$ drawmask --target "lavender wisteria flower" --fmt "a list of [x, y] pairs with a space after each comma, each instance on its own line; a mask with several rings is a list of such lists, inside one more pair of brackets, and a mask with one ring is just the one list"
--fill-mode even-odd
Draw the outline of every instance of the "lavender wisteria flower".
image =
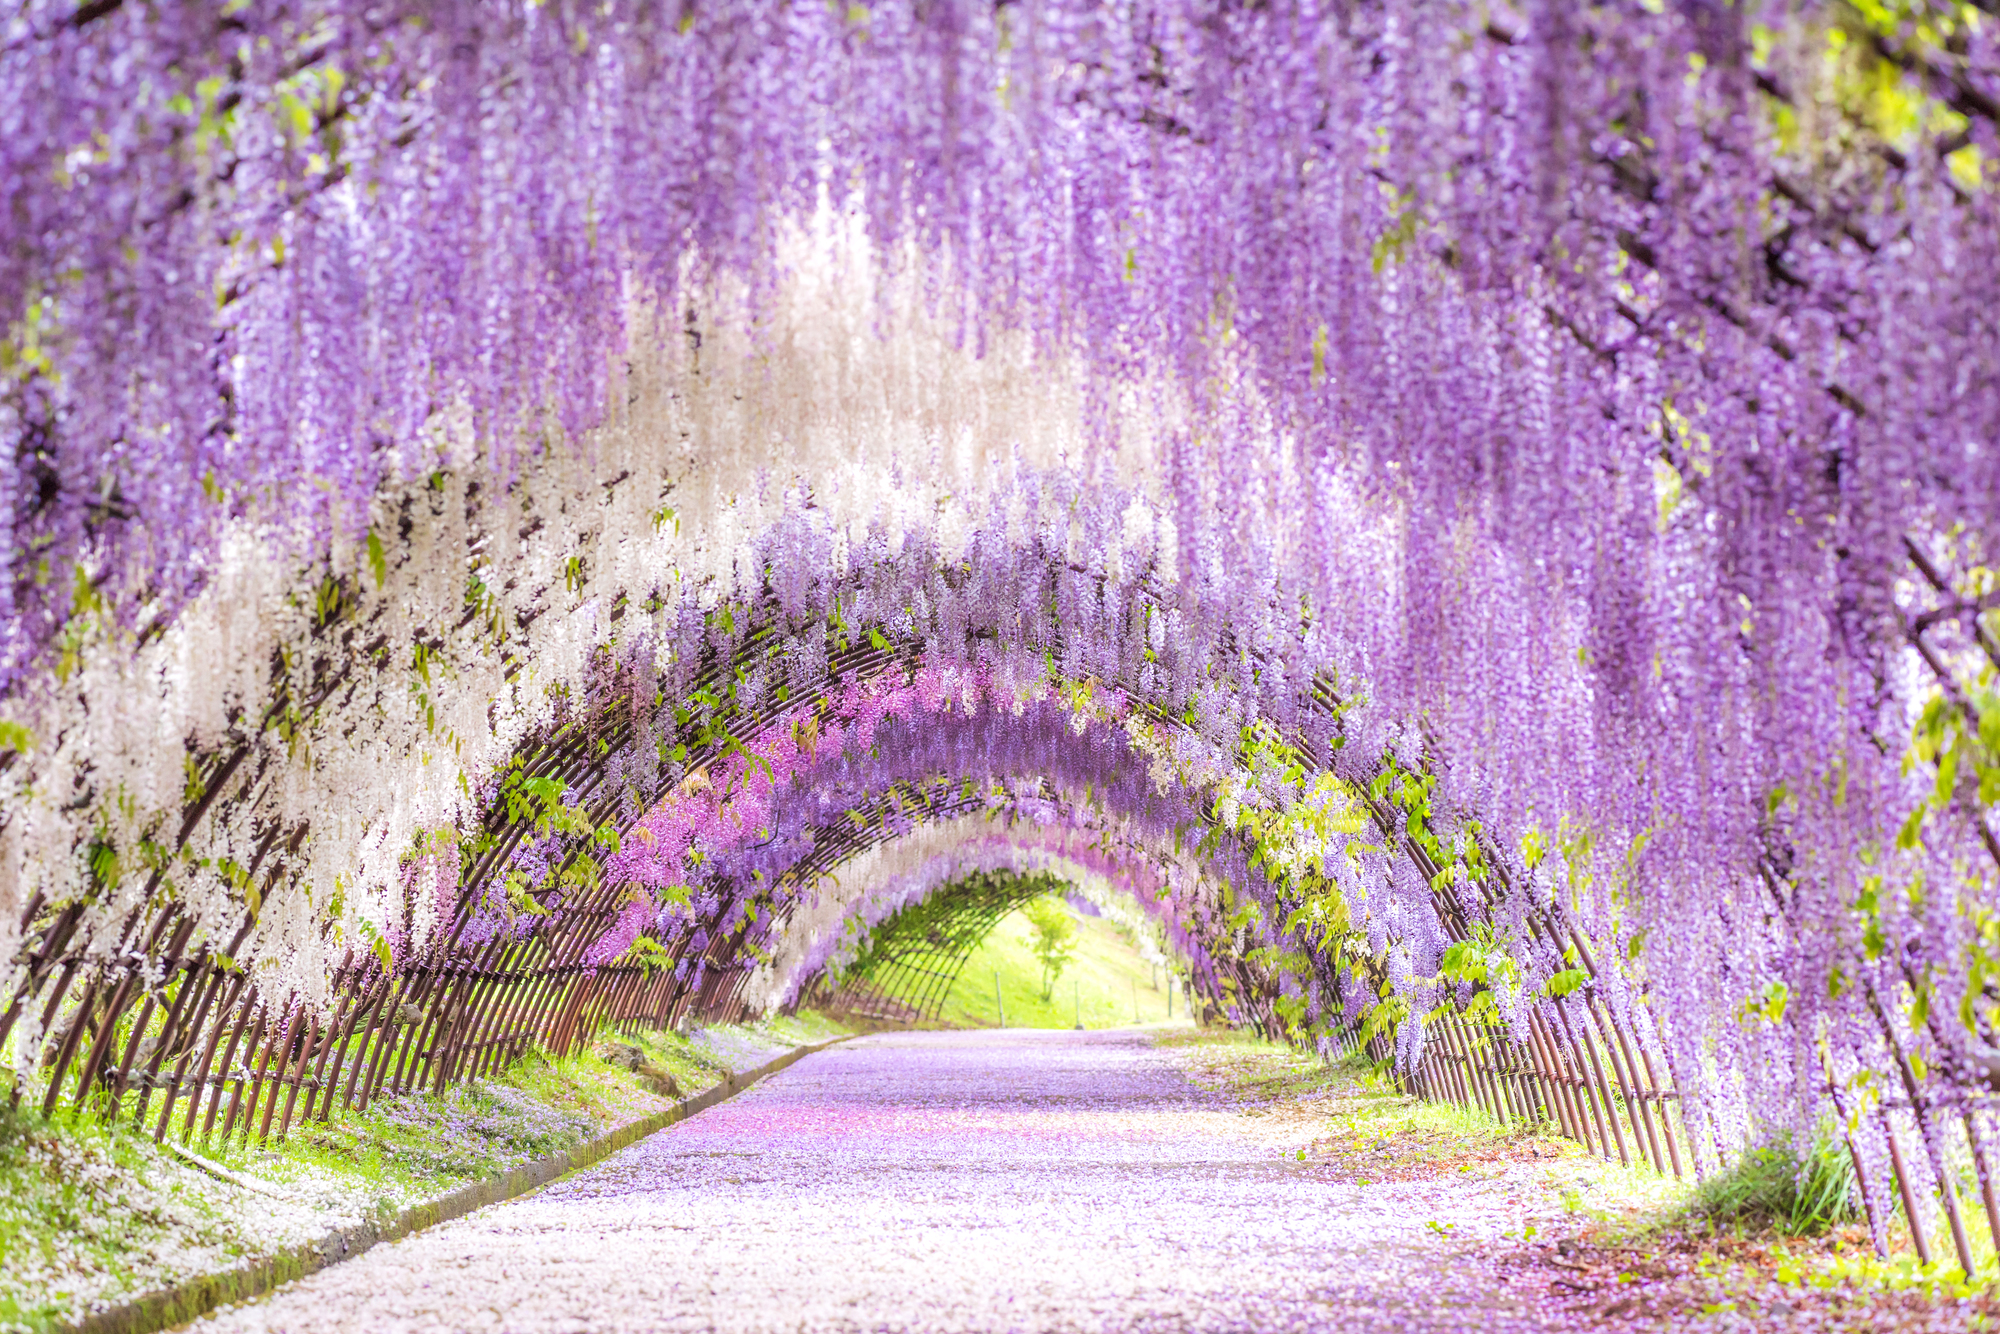
[[[1972, 4], [1520, 5], [889, 4], [96, 3], [31, 0], [0, 28], [0, 425], [9, 441], [0, 608], [0, 958], [54, 905], [87, 904], [77, 938], [109, 961], [136, 910], [173, 901], [272, 988], [323, 1004], [333, 962], [492, 940], [609, 883], [629, 890], [589, 962], [670, 945], [690, 987], [720, 960], [761, 958], [772, 1003], [836, 952], [839, 932], [984, 859], [1062, 857], [1137, 890], [1217, 989], [1289, 1026], [1384, 1023], [1411, 1064], [1441, 1004], [1518, 1028], [1580, 977], [1672, 1073], [1707, 1143], [1723, 1146], [1839, 1114], [1864, 1162], [1888, 1151], [1855, 1111], [1908, 1102], [1938, 1180], [1991, 1133], [1984, 1081], [2000, 975], [2000, 640], [1990, 546], [2000, 528], [2000, 24]], [[28, 1078], [59, 1015], [26, 1005], [10, 1040]], [[840, 867], [871, 857], [880, 879], [833, 891]]]

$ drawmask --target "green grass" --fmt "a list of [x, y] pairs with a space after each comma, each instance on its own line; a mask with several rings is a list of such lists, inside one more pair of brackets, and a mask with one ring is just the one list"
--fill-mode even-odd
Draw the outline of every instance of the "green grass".
[[[353, 1196], [357, 1190], [378, 1208], [389, 1209], [502, 1173], [514, 1166], [572, 1148], [619, 1123], [643, 1115], [667, 1102], [642, 1090], [633, 1075], [602, 1063], [587, 1051], [558, 1061], [534, 1051], [496, 1076], [449, 1088], [443, 1093], [417, 1092], [378, 1101], [364, 1111], [296, 1127], [285, 1141], [263, 1147], [237, 1139], [208, 1155], [225, 1166], [281, 1185], [306, 1187], [319, 1196]], [[689, 1088], [690, 1093], [722, 1076], [717, 1072]]]
[[[94, 1303], [113, 1303], [321, 1235], [366, 1216], [382, 1216], [572, 1147], [671, 1104], [626, 1070], [608, 1065], [587, 1049], [558, 1061], [536, 1051], [495, 1075], [434, 1094], [414, 1091], [320, 1123], [295, 1124], [284, 1142], [195, 1143], [197, 1153], [274, 1191], [276, 1197], [206, 1176], [125, 1123], [107, 1124], [71, 1113], [49, 1120], [0, 1100], [0, 1334], [43, 1331], [72, 1321]], [[686, 1097], [722, 1081], [729, 1068], [695, 1036], [637, 1029], [602, 1036], [639, 1045], [653, 1063], [672, 1071]], [[824, 1016], [810, 1013], [716, 1031], [722, 1045], [767, 1045], [772, 1052], [850, 1031]]]
[[254, 1220], [238, 1217], [215, 1199], [210, 1182], [191, 1173], [148, 1139], [125, 1128], [67, 1116], [45, 1119], [28, 1107], [8, 1107], [0, 1100], [0, 1331], [42, 1331], [65, 1322], [102, 1294], [138, 1291], [162, 1271], [190, 1273], [223, 1268], [255, 1250], [259, 1240]]
[[1850, 1154], [1842, 1142], [1828, 1135], [1815, 1140], [1803, 1164], [1789, 1137], [1746, 1154], [1729, 1169], [1705, 1179], [1689, 1201], [1689, 1212], [1715, 1224], [1768, 1228], [1793, 1235], [1815, 1236], [1858, 1216], [1855, 1168]]
[[[1071, 1028], [1080, 1020], [1089, 1029], [1160, 1023], [1166, 1020], [1168, 976], [1165, 967], [1151, 967], [1131, 942], [1106, 918], [1079, 916], [1075, 952], [1047, 1001], [1041, 993], [1042, 968], [1030, 950], [1035, 934], [1024, 913], [1017, 911], [1002, 919], [971, 955], [946, 998], [940, 1017], [944, 1024], [965, 1027], [994, 1027], [999, 1021], [1000, 1005], [996, 1004], [996, 974], [1007, 1027]], [[1174, 1023], [1185, 1023], [1182, 996], [1175, 994]]]
[[[1650, 1328], [1704, 1328], [1712, 1316], [1734, 1313], [1734, 1328], [1780, 1328], [1755, 1321], [1781, 1302], [1806, 1315], [1813, 1329], [1999, 1328], [2000, 1276], [1981, 1228], [1973, 1232], [1977, 1275], [1969, 1281], [1958, 1269], [1947, 1237], [1932, 1238], [1938, 1259], [1920, 1265], [1896, 1224], [1889, 1258], [1879, 1260], [1841, 1195], [1852, 1171], [1839, 1138], [1816, 1141], [1803, 1174], [1790, 1147], [1779, 1145], [1697, 1185], [1600, 1160], [1550, 1126], [1502, 1126], [1483, 1112], [1408, 1098], [1366, 1060], [1323, 1062], [1239, 1030], [1163, 1030], [1153, 1040], [1174, 1054], [1194, 1084], [1228, 1095], [1245, 1116], [1263, 1118], [1305, 1168], [1357, 1186], [1403, 1181], [1484, 1183], [1509, 1179], [1531, 1207], [1518, 1230], [1505, 1231], [1485, 1253], [1530, 1282], [1558, 1282], [1606, 1316], [1644, 1316]], [[1636, 1314], [1624, 1292], [1643, 1279], [1645, 1304]], [[1593, 1313], [1578, 1305], [1577, 1327], [1594, 1324]]]
[[[490, 1079], [474, 1080], [437, 1094], [416, 1091], [322, 1123], [298, 1127], [281, 1143], [261, 1147], [240, 1141], [210, 1155], [227, 1166], [281, 1183], [346, 1186], [336, 1194], [405, 1203], [433, 1196], [573, 1147], [622, 1124], [667, 1107], [673, 1100], [646, 1089], [637, 1075], [605, 1063], [588, 1047], [558, 1061], [534, 1051]], [[602, 1033], [601, 1038], [638, 1045], [651, 1062], [673, 1073], [685, 1098], [725, 1079], [730, 1067], [692, 1036], [647, 1028]], [[847, 1031], [824, 1017], [809, 1013], [725, 1031], [765, 1041], [773, 1052]]]
[[1171, 1050], [1195, 1085], [1231, 1095], [1244, 1112], [1295, 1127], [1304, 1143], [1302, 1160], [1323, 1166], [1334, 1178], [1365, 1185], [1385, 1181], [1429, 1179], [1489, 1171], [1512, 1161], [1558, 1162], [1586, 1158], [1583, 1148], [1561, 1137], [1552, 1124], [1503, 1126], [1486, 1113], [1447, 1102], [1424, 1101], [1402, 1093], [1364, 1057], [1330, 1062], [1242, 1030], [1211, 1029], [1161, 1033], [1155, 1042]]

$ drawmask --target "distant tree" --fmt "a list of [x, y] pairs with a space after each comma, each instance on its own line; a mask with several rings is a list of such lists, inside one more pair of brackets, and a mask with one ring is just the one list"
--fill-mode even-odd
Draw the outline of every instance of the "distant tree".
[[1051, 1000], [1054, 986], [1072, 956], [1076, 941], [1075, 923], [1065, 905], [1053, 896], [1044, 896], [1029, 903], [1023, 910], [1036, 932], [1036, 939], [1031, 949], [1043, 967], [1042, 1000]]

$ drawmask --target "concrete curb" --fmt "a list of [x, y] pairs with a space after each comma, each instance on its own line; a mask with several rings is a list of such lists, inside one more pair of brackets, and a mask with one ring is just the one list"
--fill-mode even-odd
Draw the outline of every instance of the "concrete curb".
[[259, 1296], [284, 1284], [363, 1253], [368, 1249], [530, 1192], [568, 1173], [592, 1165], [647, 1136], [716, 1105], [802, 1058], [846, 1039], [847, 1035], [797, 1047], [753, 1069], [733, 1074], [703, 1092], [579, 1146], [408, 1208], [394, 1217], [335, 1230], [319, 1240], [296, 1245], [215, 1274], [202, 1275], [92, 1314], [75, 1324], [54, 1326], [55, 1334], [153, 1334], [194, 1320], [219, 1307]]

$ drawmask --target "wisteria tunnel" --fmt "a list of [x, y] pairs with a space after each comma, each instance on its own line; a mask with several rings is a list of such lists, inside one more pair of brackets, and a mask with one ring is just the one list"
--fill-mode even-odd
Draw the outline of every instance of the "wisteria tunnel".
[[17, 1106], [95, 1116], [190, 1147], [256, 1141], [625, 1029], [727, 1023], [822, 1005], [926, 1023], [992, 923], [1054, 884], [1135, 906], [1154, 922], [1201, 1015], [1331, 1058], [1367, 1055], [1405, 1094], [1558, 1131], [1604, 1160], [1692, 1181], [1786, 1135], [1833, 1134], [1872, 1238], [1977, 1273], [2000, 1251], [2000, 566], [2000, 14], [1989, 0], [1012, 2], [20, 0], [0, 21], [0, 418], [6, 442], [0, 613], [0, 1034]]

